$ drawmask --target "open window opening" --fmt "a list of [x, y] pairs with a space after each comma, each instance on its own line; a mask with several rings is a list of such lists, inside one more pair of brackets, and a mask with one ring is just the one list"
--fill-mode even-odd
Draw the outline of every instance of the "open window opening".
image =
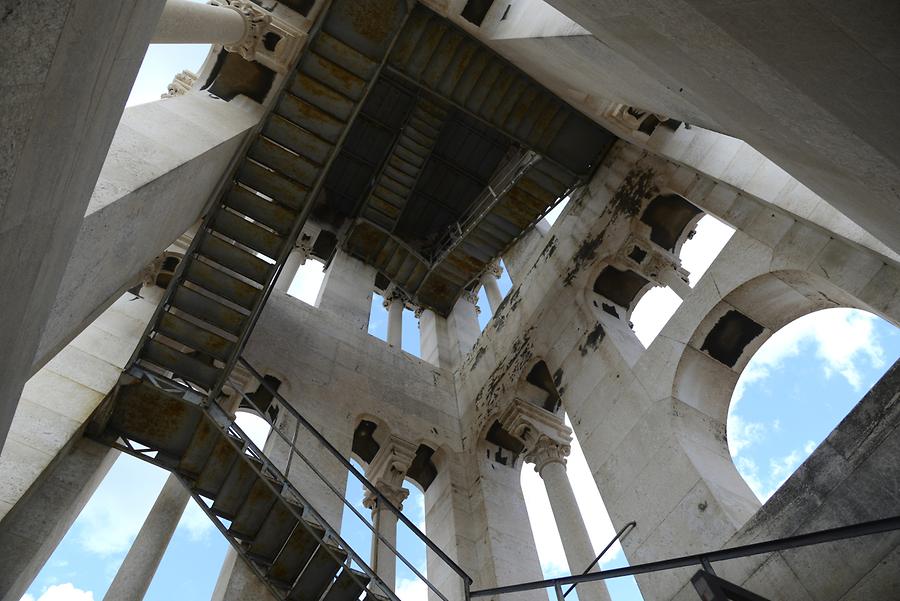
[[706, 213], [697, 223], [682, 246], [679, 257], [683, 266], [689, 273], [689, 283], [693, 288], [718, 256], [732, 236], [735, 230], [723, 222]]
[[168, 85], [172, 82], [175, 75], [185, 70], [198, 74], [211, 49], [211, 44], [150, 44], [145, 55], [139, 71], [131, 90], [125, 107], [133, 106], [159, 100], [161, 95], [166, 93]]
[[[729, 405], [727, 421], [728, 447], [737, 470], [761, 502], [766, 502], [815, 450], [900, 356], [900, 329], [874, 315], [857, 309], [831, 308], [810, 313], [787, 324], [766, 340], [750, 358], [736, 383]], [[740, 324], [733, 323], [730, 337], [723, 332], [720, 338], [724, 341], [730, 340], [743, 349], [750, 332], [741, 337]], [[730, 358], [722, 343], [717, 354], [727, 362]]]
[[304, 264], [300, 266], [290, 284], [287, 291], [288, 294], [312, 306], [315, 306], [325, 276], [325, 265], [319, 260], [312, 258], [307, 258]]

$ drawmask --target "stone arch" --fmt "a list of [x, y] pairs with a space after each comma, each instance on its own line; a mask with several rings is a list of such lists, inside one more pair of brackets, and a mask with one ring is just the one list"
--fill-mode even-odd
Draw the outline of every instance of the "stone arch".
[[355, 423], [351, 449], [351, 458], [357, 461], [360, 465], [367, 466], [372, 461], [385, 440], [390, 436], [390, 429], [382, 419], [369, 414], [360, 414], [354, 418], [353, 423]]
[[682, 246], [689, 235], [693, 227], [705, 213], [683, 196], [671, 191], [661, 191], [647, 203], [639, 218], [641, 222], [650, 226], [650, 240], [665, 250], [678, 257]]

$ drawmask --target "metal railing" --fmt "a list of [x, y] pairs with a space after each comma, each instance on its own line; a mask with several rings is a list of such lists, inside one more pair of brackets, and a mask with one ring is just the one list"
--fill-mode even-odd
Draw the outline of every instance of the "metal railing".
[[289, 481], [291, 465], [295, 456], [336, 496], [345, 507], [419, 579], [443, 601], [452, 601], [431, 582], [388, 540], [382, 535], [371, 521], [364, 516], [344, 494], [297, 445], [302, 428], [330, 455], [360, 483], [378, 501], [378, 505], [394, 514], [415, 536], [462, 580], [466, 593], [473, 581], [471, 577], [407, 517], [301, 414], [242, 356], [238, 361], [258, 381], [260, 389], [269, 393], [279, 409], [279, 415], [283, 410], [294, 423], [289, 425], [287, 419], [275, 419], [268, 410], [273, 406], [261, 407], [234, 380], [228, 380], [245, 402], [271, 426], [273, 432], [287, 447], [289, 452], [285, 469], [286, 476]]
[[687, 567], [699, 566], [705, 572], [714, 574], [712, 563], [752, 556], [847, 539], [878, 534], [900, 530], [900, 516], [896, 516], [862, 523], [729, 548], [595, 572], [469, 591], [469, 597], [474, 598], [551, 588], [556, 591], [557, 601], [563, 601], [564, 597], [562, 587], [566, 585], [607, 580], [627, 576], [632, 576]]
[[[615, 543], [621, 539], [636, 526], [636, 521], [630, 521], [621, 528], [597, 556], [581, 574], [588, 574], [599, 562], [602, 558], [612, 547]], [[570, 586], [562, 595], [563, 599], [576, 588], [577, 583]]]

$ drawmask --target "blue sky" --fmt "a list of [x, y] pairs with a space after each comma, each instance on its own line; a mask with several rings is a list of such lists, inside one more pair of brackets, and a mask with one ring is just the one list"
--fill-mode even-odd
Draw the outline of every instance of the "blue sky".
[[[831, 309], [797, 320], [773, 336], [754, 357], [738, 384], [728, 423], [730, 448], [739, 470], [761, 500], [766, 500], [822, 440], [900, 354], [900, 334], [896, 328], [871, 315], [853, 310]], [[121, 456], [25, 596], [22, 601], [100, 601], [167, 476], [162, 470], [125, 455]], [[146, 598], [150, 601], [210, 598], [228, 544], [192, 501], [183, 517]], [[176, 73], [185, 68], [198, 71], [209, 46], [155, 46], [150, 47], [128, 105], [156, 100]], [[522, 472], [522, 484], [544, 574], [549, 577], [568, 573], [560, 543], [540, 477], [527, 466]], [[569, 463], [570, 478], [596, 549], [602, 548], [614, 531], [576, 440]], [[698, 234], [685, 248], [681, 256], [694, 284], [731, 235], [731, 229], [707, 216], [698, 227]], [[633, 316], [637, 336], [648, 346], [680, 302], [671, 290], [659, 288], [645, 298]], [[322, 280], [321, 264], [310, 260], [300, 271], [289, 292], [312, 304]], [[369, 557], [369, 534], [345, 512], [343, 529], [359, 554]], [[402, 565], [398, 569], [398, 592], [405, 601], [424, 600], [424, 589]], [[398, 542], [401, 551], [419, 566], [424, 566], [424, 547], [401, 526]], [[418, 326], [411, 311], [404, 311], [402, 348], [418, 357]], [[641, 598], [632, 578], [609, 582], [613, 601], [635, 601]], [[374, 298], [369, 333], [384, 340], [387, 315], [377, 294]], [[423, 522], [423, 497], [414, 484], [407, 485], [411, 492], [403, 510], [415, 523]], [[607, 568], [626, 565], [619, 546], [614, 548], [602, 565]], [[350, 479], [347, 497], [361, 508], [362, 488]], [[245, 416], [240, 421], [258, 439], [265, 434], [258, 422]], [[482, 291], [479, 296], [481, 328], [490, 320], [490, 309]], [[505, 271], [499, 283], [504, 296], [512, 285]], [[551, 221], [561, 212], [562, 206], [551, 214]]]

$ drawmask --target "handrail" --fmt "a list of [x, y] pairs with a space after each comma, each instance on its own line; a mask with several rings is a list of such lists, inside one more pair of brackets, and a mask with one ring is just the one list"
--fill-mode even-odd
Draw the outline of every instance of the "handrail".
[[483, 597], [552, 587], [611, 579], [706, 564], [749, 556], [775, 552], [783, 550], [893, 531], [900, 530], [900, 516], [866, 522], [772, 540], [713, 551], [657, 561], [603, 571], [470, 591], [470, 597]]
[[[597, 565], [597, 564], [607, 551], [621, 538], [625, 535], [625, 533], [636, 526], [636, 521], [630, 521], [621, 528], [597, 556], [581, 574], [585, 574], [589, 573], [593, 567]], [[577, 584], [572, 584], [562, 595], [563, 599], [576, 588]]]
[[427, 536], [389, 500], [357, 469], [344, 456], [273, 387], [265, 381], [263, 376], [242, 356], [238, 360], [259, 382], [262, 387], [280, 401], [281, 405], [296, 419], [302, 424], [312, 436], [351, 473], [388, 509], [421, 540], [432, 551], [439, 557], [468, 584], [473, 584], [473, 579]]
[[[277, 426], [274, 420], [270, 421], [267, 414], [245, 393], [240, 391], [241, 397], [245, 400], [271, 425], [271, 429], [290, 447], [291, 452], [288, 456], [288, 466], [285, 471], [285, 476], [289, 481], [290, 462], [295, 453], [307, 466], [342, 502], [345, 506], [349, 508], [380, 542], [384, 543], [393, 554], [398, 558], [431, 590], [444, 601], [450, 600], [432, 583], [388, 540], [355, 508], [328, 479], [296, 446], [296, 439], [298, 422], [295, 422], [294, 442], [290, 441], [287, 436]], [[234, 385], [233, 381], [229, 379], [230, 384]]]

